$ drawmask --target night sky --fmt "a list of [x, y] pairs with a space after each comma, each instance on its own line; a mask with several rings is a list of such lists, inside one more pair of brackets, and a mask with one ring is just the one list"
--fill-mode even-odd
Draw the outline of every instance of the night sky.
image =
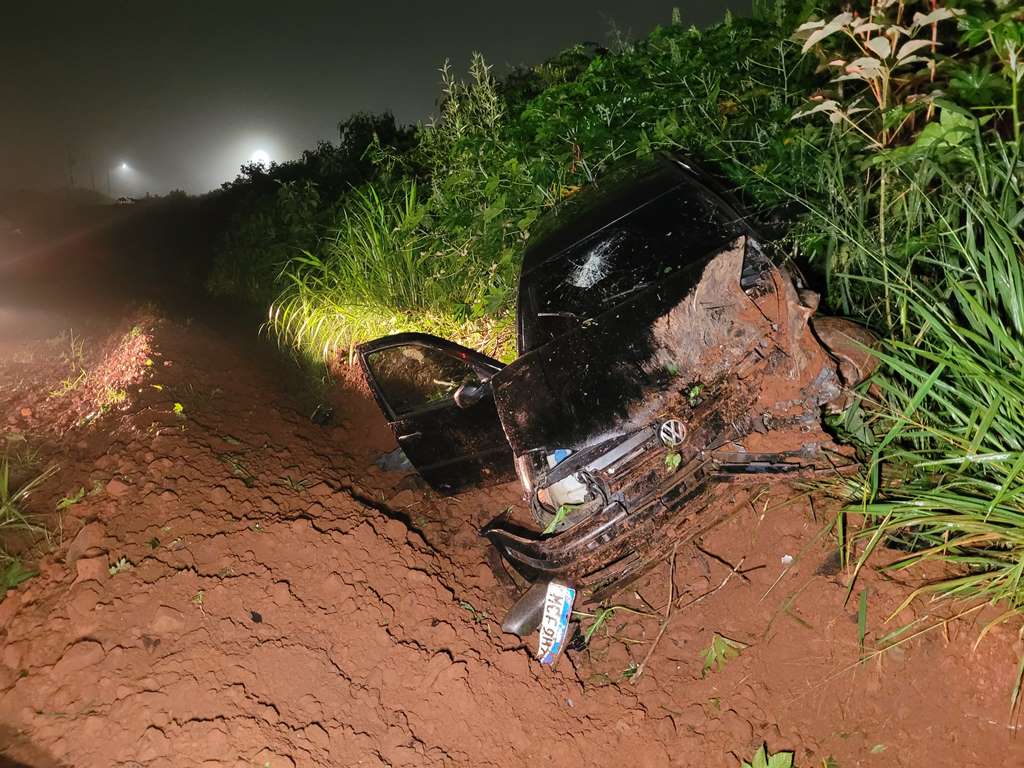
[[[75, 158], [75, 185], [106, 191], [109, 170], [114, 194], [160, 193], [176, 187], [199, 193], [235, 177], [239, 166], [261, 148], [277, 161], [292, 158], [321, 139], [335, 139], [337, 122], [353, 112], [392, 110], [401, 122], [425, 121], [436, 107], [439, 68], [447, 57], [462, 71], [472, 51], [480, 50], [499, 75], [515, 64], [535, 64], [580, 40], [610, 44], [612, 24], [633, 39], [670, 20], [673, 0], [521, 0], [499, 3], [293, 0], [289, 2], [219, 0], [26, 2], [0, 1], [0, 189], [66, 186], [69, 154]], [[703, 26], [720, 20], [726, 7], [745, 13], [750, 0], [676, 0], [685, 23]]]

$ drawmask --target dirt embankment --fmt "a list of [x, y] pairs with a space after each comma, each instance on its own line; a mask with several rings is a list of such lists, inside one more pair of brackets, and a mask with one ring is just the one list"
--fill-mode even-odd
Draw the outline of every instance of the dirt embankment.
[[[486, 544], [475, 532], [490, 516], [518, 500], [511, 486], [446, 500], [375, 469], [373, 459], [394, 444], [372, 403], [356, 393], [334, 393], [335, 418], [325, 427], [310, 422], [308, 406], [290, 393], [286, 369], [253, 340], [204, 325], [161, 322], [147, 335], [146, 370], [106, 412], [55, 437], [48, 352], [35, 341], [0, 365], [6, 431], [37, 441], [63, 469], [32, 500], [43, 513], [80, 487], [87, 494], [61, 513], [61, 540], [39, 563], [40, 576], [9, 592], [0, 605], [0, 751], [18, 766], [517, 766], [541, 761], [549, 765], [735, 766], [765, 740], [774, 749], [794, 749], [798, 766], [887, 766], [1024, 764], [1024, 745], [1014, 739], [1008, 711], [1016, 660], [1005, 629], [971, 652], [981, 612], [948, 624], [935, 623], [953, 607], [927, 606], [884, 625], [906, 588], [869, 573], [846, 605], [846, 582], [823, 530], [827, 522], [804, 501], [782, 503], [792, 491], [773, 489], [676, 558], [672, 620], [636, 685], [629, 680], [660, 628], [660, 618], [619, 610], [594, 634], [589, 651], [570, 654], [553, 671], [540, 668], [518, 638], [500, 633], [499, 618], [512, 599], [488, 564]], [[904, 620], [922, 619], [908, 634], [933, 628], [861, 665], [856, 603], [863, 587], [868, 592], [867, 650]], [[647, 615], [663, 609], [669, 592], [667, 565], [619, 601]], [[737, 657], [704, 671], [704, 653], [716, 632], [744, 646]]]

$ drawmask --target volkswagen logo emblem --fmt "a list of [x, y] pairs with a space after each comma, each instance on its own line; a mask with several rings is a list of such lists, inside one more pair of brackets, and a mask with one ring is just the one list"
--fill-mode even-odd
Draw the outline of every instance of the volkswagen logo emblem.
[[662, 423], [659, 432], [659, 436], [663, 444], [668, 447], [676, 447], [683, 443], [686, 437], [686, 428], [684, 424], [677, 419], [669, 419]]

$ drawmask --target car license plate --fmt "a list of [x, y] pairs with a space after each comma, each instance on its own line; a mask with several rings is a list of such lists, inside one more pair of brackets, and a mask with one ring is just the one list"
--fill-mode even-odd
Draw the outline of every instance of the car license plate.
[[550, 582], [547, 589], [542, 620], [539, 631], [538, 657], [543, 665], [553, 665], [564, 646], [576, 590], [566, 585], [556, 582]]

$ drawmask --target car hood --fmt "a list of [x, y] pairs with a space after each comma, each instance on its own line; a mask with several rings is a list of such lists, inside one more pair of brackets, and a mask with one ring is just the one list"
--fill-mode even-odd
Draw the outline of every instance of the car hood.
[[[516, 455], [559, 448], [575, 450], [642, 428], [660, 415], [685, 406], [686, 393], [722, 378], [755, 350], [772, 330], [772, 320], [741, 287], [747, 238], [741, 237], [717, 254], [680, 272], [663, 282], [511, 363], [492, 378], [492, 390], [505, 433]], [[764, 287], [782, 283], [765, 278]], [[768, 274], [778, 272], [768, 264]]]

